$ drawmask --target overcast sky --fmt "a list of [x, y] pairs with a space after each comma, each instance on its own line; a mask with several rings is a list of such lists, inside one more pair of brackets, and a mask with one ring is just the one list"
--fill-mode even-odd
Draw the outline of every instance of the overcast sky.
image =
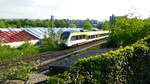
[[[109, 16], [113, 14], [118, 16], [127, 14], [127, 13], [135, 11], [137, 14], [138, 15], [143, 17], [141, 18], [145, 18], [150, 16], [150, 0], [0, 0], [0, 18], [20, 18], [39, 19], [49, 19], [50, 17], [50, 15], [54, 15], [56, 19], [65, 19], [69, 18], [70, 19], [85, 19], [90, 18], [88, 19], [104, 20], [109, 18]], [[134, 10], [135, 9], [137, 10]]]

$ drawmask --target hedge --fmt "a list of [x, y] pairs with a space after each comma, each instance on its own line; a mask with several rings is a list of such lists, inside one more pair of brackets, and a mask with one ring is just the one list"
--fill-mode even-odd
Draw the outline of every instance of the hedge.
[[132, 45], [131, 46], [127, 46], [124, 48], [119, 49], [115, 51], [111, 51], [107, 53], [98, 55], [93, 57], [85, 58], [79, 60], [70, 70], [70, 71], [64, 73], [60, 75], [58, 75], [58, 77], [63, 78], [66, 83], [68, 83], [75, 84], [73, 83], [80, 84], [149, 84], [150, 82], [150, 36], [149, 36], [145, 38], [141, 40], [140, 40]]

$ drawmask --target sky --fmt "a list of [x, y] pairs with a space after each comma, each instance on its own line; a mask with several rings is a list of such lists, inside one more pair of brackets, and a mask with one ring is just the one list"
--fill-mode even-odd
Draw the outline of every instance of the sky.
[[117, 16], [121, 16], [132, 12], [136, 13], [134, 14], [141, 17], [141, 18], [145, 18], [150, 17], [150, 4], [149, 6], [150, 0], [0, 0], [0, 18], [7, 18], [5, 19], [13, 18], [17, 18], [22, 19], [20, 18], [39, 19], [50, 19], [51, 14], [52, 15], [57, 19], [94, 19], [102, 21], [107, 19], [113, 14]]

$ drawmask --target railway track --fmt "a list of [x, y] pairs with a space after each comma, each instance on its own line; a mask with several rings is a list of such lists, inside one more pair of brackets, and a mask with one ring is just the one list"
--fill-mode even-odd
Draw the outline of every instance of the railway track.
[[66, 50], [62, 50], [50, 51], [45, 52], [31, 56], [28, 56], [21, 59], [16, 59], [18, 60], [2, 63], [0, 63], [0, 70], [4, 70], [10, 68], [12, 66], [17, 66], [17, 62], [22, 62], [20, 61], [26, 62], [35, 61], [39, 63], [38, 66], [38, 71], [42, 71], [50, 67], [48, 65], [52, 63], [58, 61], [56, 60], [60, 60], [69, 56], [70, 55], [83, 50], [87, 49], [91, 47], [105, 43], [106, 43], [106, 38], [92, 42], [77, 46], [65, 49]]

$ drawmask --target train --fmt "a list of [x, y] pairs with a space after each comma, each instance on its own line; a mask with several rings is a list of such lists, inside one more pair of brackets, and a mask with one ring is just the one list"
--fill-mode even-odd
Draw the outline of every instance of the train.
[[83, 44], [97, 40], [104, 39], [102, 38], [107, 38], [109, 34], [109, 31], [105, 30], [100, 30], [96, 31], [83, 31], [79, 32], [69, 31], [64, 31], [61, 35], [59, 43], [58, 41], [58, 46], [63, 49], [66, 48], [74, 46]]

